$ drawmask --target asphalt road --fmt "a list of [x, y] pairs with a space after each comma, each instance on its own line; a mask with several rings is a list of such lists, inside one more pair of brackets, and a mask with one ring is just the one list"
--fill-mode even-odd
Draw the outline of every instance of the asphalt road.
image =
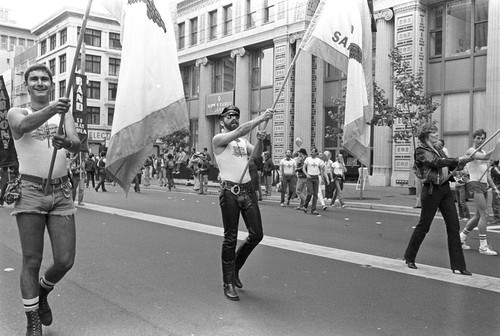
[[[241, 300], [233, 303], [223, 297], [220, 261], [221, 223], [217, 197], [146, 189], [140, 194], [130, 193], [127, 198], [116, 188], [110, 187], [111, 192], [103, 193], [87, 189], [85, 204], [77, 213], [77, 258], [75, 266], [49, 297], [54, 313], [54, 325], [44, 328], [44, 335], [58, 336], [171, 335], [341, 335], [500, 335], [500, 257], [479, 256], [477, 234], [472, 232], [470, 242], [473, 250], [465, 252], [468, 268], [475, 276], [469, 277], [451, 274], [449, 267], [444, 224], [437, 218], [417, 257], [418, 270], [410, 270], [403, 264], [402, 255], [418, 216], [352, 209], [330, 208], [319, 217], [297, 211], [293, 207], [281, 208], [277, 202], [266, 201], [261, 203], [266, 238], [254, 252], [241, 272], [244, 288], [239, 291]], [[0, 335], [24, 335], [25, 323], [18, 283], [21, 258], [17, 228], [9, 207], [0, 209]], [[491, 244], [500, 248], [499, 233], [493, 230], [488, 237]], [[50, 246], [47, 240], [43, 266], [47, 267], [51, 260]], [[240, 222], [240, 238], [244, 238], [244, 224]]]

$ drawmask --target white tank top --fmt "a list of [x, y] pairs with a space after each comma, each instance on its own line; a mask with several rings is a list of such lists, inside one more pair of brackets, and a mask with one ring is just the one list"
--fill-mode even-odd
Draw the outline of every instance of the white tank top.
[[[49, 171], [53, 149], [51, 141], [52, 137], [57, 134], [60, 118], [59, 113], [52, 117], [44, 124], [32, 132], [26, 133], [19, 139], [14, 141], [15, 147], [17, 152], [19, 163], [19, 170], [20, 174], [26, 174], [40, 177], [47, 178]], [[52, 178], [58, 178], [67, 175], [66, 162], [66, 150], [58, 150], [52, 174]], [[26, 108], [29, 114], [33, 113], [32, 109]]]
[[[219, 155], [215, 154], [215, 158], [218, 165], [219, 166], [220, 176], [223, 181], [230, 181], [238, 184], [242, 175], [248, 163], [249, 156], [247, 150], [247, 141], [240, 138], [232, 141], [228, 144], [223, 152]], [[251, 179], [248, 170], [247, 168], [241, 183], [248, 183]]]
[[[478, 160], [476, 159], [466, 164], [466, 166], [469, 172], [470, 177], [470, 181], [475, 181], [480, 182], [487, 183], [487, 177], [485, 173], [485, 172], [488, 168], [488, 160]], [[486, 153], [482, 150], [480, 150], [479, 153]]]

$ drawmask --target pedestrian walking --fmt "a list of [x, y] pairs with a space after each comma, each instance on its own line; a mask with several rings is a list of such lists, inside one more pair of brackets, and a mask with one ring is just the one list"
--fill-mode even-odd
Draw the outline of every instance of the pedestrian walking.
[[[241, 125], [239, 124], [240, 112], [238, 107], [232, 105], [224, 108], [219, 117], [219, 123], [222, 128], [222, 132], [214, 136], [212, 140], [214, 155], [220, 171], [221, 186], [219, 200], [224, 230], [224, 237], [221, 252], [223, 285], [225, 297], [230, 300], [240, 300], [236, 289], [243, 286], [239, 276], [239, 272], [250, 254], [263, 238], [262, 219], [256, 196], [247, 167], [249, 158], [261, 155], [266, 132], [257, 132], [257, 143], [255, 147], [243, 137], [260, 124], [269, 120], [273, 117], [273, 111], [269, 109], [259, 116]], [[241, 213], [248, 231], [248, 236], [236, 251], [239, 218]]]
[[418, 136], [421, 143], [415, 150], [414, 156], [418, 177], [423, 180], [422, 197], [422, 207], [419, 221], [413, 232], [404, 255], [405, 262], [410, 269], [417, 269], [415, 262], [419, 248], [429, 230], [435, 215], [438, 209], [440, 210], [445, 222], [448, 239], [448, 249], [450, 260], [451, 268], [453, 272], [458, 271], [464, 275], [472, 275], [466, 268], [465, 260], [461, 246], [459, 232], [460, 227], [458, 217], [449, 183], [447, 179], [449, 169], [463, 169], [463, 165], [473, 159], [468, 156], [464, 156], [457, 158], [447, 158], [443, 151], [434, 149], [434, 145], [438, 138], [438, 131], [436, 126], [432, 124], [424, 124], [421, 129]]
[[289, 148], [285, 153], [285, 158], [282, 159], [279, 164], [281, 179], [281, 206], [285, 206], [285, 195], [288, 188], [288, 194], [286, 202], [286, 205], [289, 205], [295, 191], [295, 180], [296, 178], [295, 173], [297, 165], [295, 160], [292, 157], [292, 152]]
[[[27, 336], [42, 336], [42, 325], [49, 326], [54, 318], [47, 298], [49, 294], [72, 267], [74, 262], [76, 246], [75, 214], [76, 210], [73, 201], [66, 166], [66, 151], [77, 154], [80, 149], [80, 143], [72, 114], [68, 112], [71, 105], [70, 99], [62, 97], [51, 103], [50, 98], [54, 84], [52, 74], [48, 67], [42, 64], [33, 64], [24, 73], [25, 84], [30, 98], [30, 104], [26, 108], [15, 107], [10, 109], [7, 116], [19, 159], [20, 189], [19, 198], [15, 201], [12, 215], [16, 216], [22, 251], [22, 266], [20, 280], [21, 293], [27, 320]], [[53, 262], [39, 279], [39, 274], [43, 256], [45, 228], [48, 232], [52, 249]], [[54, 148], [56, 153], [50, 182], [46, 183], [50, 169]], [[64, 116], [64, 134], [60, 135], [56, 133], [62, 116]]]
[[307, 151], [303, 148], [299, 148], [299, 154], [296, 161], [297, 162], [296, 169], [297, 178], [296, 189], [296, 193], [300, 201], [299, 206], [295, 209], [299, 210], [304, 211], [304, 207], [307, 195], [307, 179], [306, 175], [303, 170], [304, 161], [307, 157]]

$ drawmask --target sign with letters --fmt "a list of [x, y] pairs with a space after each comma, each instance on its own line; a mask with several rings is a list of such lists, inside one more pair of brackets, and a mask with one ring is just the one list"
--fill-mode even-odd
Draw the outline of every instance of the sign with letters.
[[5, 83], [2, 75], [0, 75], [0, 167], [9, 167], [18, 165], [17, 154], [15, 149], [13, 137], [12, 137], [7, 118], [7, 114], [10, 108], [10, 102], [7, 90], [5, 86]]
[[206, 96], [206, 106], [205, 115], [208, 116], [218, 115], [222, 112], [224, 108], [230, 105], [234, 105], [234, 91], [230, 91], [226, 92], [211, 94]]
[[76, 130], [78, 134], [81, 144], [81, 151], [88, 152], [88, 136], [87, 113], [87, 86], [86, 88], [87, 76], [80, 74], [75, 74], [75, 81], [73, 89], [73, 115], [75, 123]]

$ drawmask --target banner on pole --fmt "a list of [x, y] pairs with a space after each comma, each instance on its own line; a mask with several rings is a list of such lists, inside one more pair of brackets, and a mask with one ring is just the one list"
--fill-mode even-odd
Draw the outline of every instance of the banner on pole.
[[343, 135], [343, 147], [354, 156], [364, 165], [370, 166], [370, 128], [368, 124], [373, 118], [372, 52], [372, 37], [370, 12], [366, 0], [321, 0], [299, 47], [313, 54], [331, 64], [340, 70], [347, 74], [347, 87], [345, 107], [345, 121]]
[[81, 152], [88, 152], [88, 133], [87, 110], [87, 87], [86, 85], [87, 79], [86, 75], [79, 74], [75, 74], [75, 81], [73, 89], [73, 116], [75, 123], [76, 130], [78, 134], [81, 145]]
[[7, 167], [17, 166], [18, 162], [17, 153], [15, 149], [14, 142], [8, 122], [7, 118], [7, 114], [10, 108], [10, 102], [7, 89], [6, 90], [4, 79], [2, 75], [0, 75], [0, 142], [0, 168]]

